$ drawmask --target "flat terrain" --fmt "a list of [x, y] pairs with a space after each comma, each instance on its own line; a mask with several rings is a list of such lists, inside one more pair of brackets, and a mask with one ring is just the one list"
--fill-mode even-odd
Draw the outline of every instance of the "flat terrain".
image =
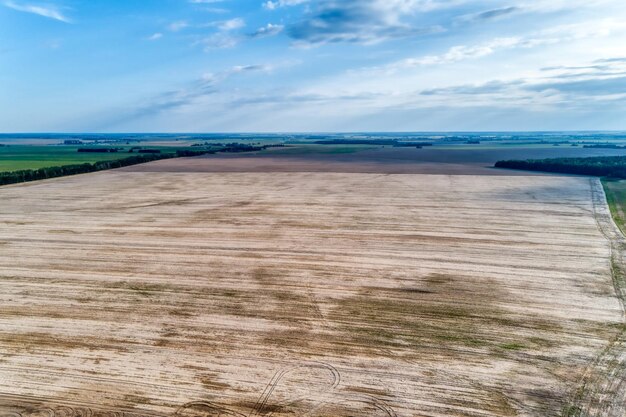
[[626, 231], [626, 180], [611, 180], [605, 179], [603, 183], [606, 193], [607, 199], [616, 223], [622, 231]]
[[509, 170], [499, 170], [492, 168], [497, 161], [511, 159], [537, 159], [563, 157], [602, 156], [616, 156], [626, 154], [626, 150], [612, 149], [585, 149], [581, 147], [493, 146], [446, 146], [420, 149], [410, 148], [343, 146], [304, 145], [291, 148], [277, 148], [264, 152], [227, 155], [210, 155], [194, 158], [171, 160], [128, 168], [128, 171], [140, 172], [318, 172], [365, 173], [423, 174], [486, 175], [543, 175], [538, 173], [517, 172]]
[[611, 392], [621, 388], [619, 340], [623, 330], [622, 307], [614, 292], [611, 224], [598, 180], [551, 176], [395, 175], [328, 173], [251, 173], [127, 172], [120, 170], [0, 188], [0, 415], [44, 417], [233, 416], [309, 416], [314, 417], [383, 416], [555, 416], [581, 410], [603, 410], [592, 415], [623, 415], [623, 404], [614, 404]]
[[87, 163], [92, 163], [100, 161], [121, 159], [132, 155], [127, 152], [109, 153], [77, 153], [78, 146], [47, 146], [25, 145], [13, 145], [9, 146], [0, 146], [0, 172], [43, 168], [57, 166]]
[[[130, 145], [87, 145], [81, 147], [85, 148], [103, 147], [108, 148], [118, 148], [118, 152], [97, 153], [87, 152], [78, 152], [79, 146], [62, 145], [58, 146], [24, 145], [20, 144], [18, 145], [12, 144], [8, 146], [0, 146], [0, 172], [6, 172], [22, 170], [36, 169], [105, 161], [117, 160], [139, 155], [138, 151], [130, 154], [129, 150], [134, 146]], [[142, 146], [147, 148], [160, 150], [163, 153], [174, 153], [178, 149], [190, 149], [183, 147], [170, 147], [164, 145], [160, 146]]]
[[[480, 175], [519, 175], [513, 172], [492, 169], [496, 161], [507, 159], [536, 159], [564, 157], [613, 156], [626, 155], [626, 149], [584, 148], [582, 144], [532, 143], [520, 139], [508, 141], [500, 140], [478, 144], [450, 143], [440, 139], [433, 142], [436, 146], [423, 148], [370, 145], [322, 145], [313, 143], [314, 139], [289, 144], [290, 135], [266, 137], [222, 137], [212, 140], [211, 135], [162, 137], [151, 135], [83, 135], [68, 137], [61, 135], [43, 135], [39, 138], [31, 137], [12, 137], [0, 134], [0, 172], [44, 168], [127, 158], [132, 147], [158, 149], [165, 153], [174, 152], [178, 149], [199, 151], [218, 150], [225, 143], [237, 143], [246, 145], [280, 145], [261, 152], [208, 155], [197, 159], [182, 161], [164, 161], [146, 166], [132, 168], [136, 171], [149, 172], [331, 172], [358, 173], [433, 174]], [[76, 151], [82, 147], [97, 147], [118, 148], [118, 153], [80, 153]], [[64, 145], [64, 139], [83, 140], [83, 145]], [[615, 144], [623, 147], [626, 143], [622, 140]]]

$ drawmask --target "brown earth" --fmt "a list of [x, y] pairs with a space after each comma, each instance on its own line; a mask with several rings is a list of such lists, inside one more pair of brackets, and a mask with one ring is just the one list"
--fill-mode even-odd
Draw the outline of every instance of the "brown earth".
[[290, 157], [259, 154], [255, 156], [247, 155], [225, 155], [189, 158], [179, 158], [159, 161], [155, 163], [137, 165], [123, 169], [128, 172], [146, 172], [231, 173], [298, 173], [302, 172], [357, 173], [416, 174], [486, 175], [503, 175], [507, 176], [530, 175], [513, 171], [498, 170], [475, 163], [457, 164], [421, 163], [399, 163], [378, 161], [356, 160], [350, 160], [328, 157], [312, 156]]
[[308, 148], [280, 148], [265, 152], [251, 153], [209, 155], [193, 158], [180, 158], [167, 160], [124, 168], [128, 172], [264, 172], [322, 172], [345, 173], [367, 173], [453, 175], [479, 175], [524, 176], [544, 174], [492, 168], [497, 161], [509, 159], [539, 159], [560, 157], [600, 156], [623, 155], [624, 150], [606, 149], [590, 149], [567, 147], [541, 148], [525, 147], [473, 149], [453, 149], [438, 147], [418, 149], [385, 147], [346, 153], [333, 153], [332, 147], [319, 146], [314, 149]]
[[405, 159], [384, 158], [377, 152], [370, 158], [366, 152], [359, 152], [352, 155], [331, 155], [319, 154], [290, 156], [271, 153], [238, 154], [230, 155], [219, 154], [190, 158], [180, 158], [164, 160], [153, 163], [137, 165], [125, 168], [125, 172], [176, 172], [199, 173], [299, 173], [304, 172], [319, 173], [323, 172], [332, 173], [375, 173], [398, 174], [439, 174], [462, 175], [499, 175], [512, 176], [529, 174], [511, 170], [498, 170], [484, 164], [469, 161], [454, 163], [443, 163], [416, 161]]
[[[120, 170], [0, 188], [0, 415], [44, 417], [227, 416], [555, 416], [604, 392], [604, 380], [595, 377], [594, 363], [607, 362], [605, 353], [622, 333], [622, 310], [612, 282], [610, 238], [601, 226], [607, 222], [604, 202], [597, 199], [598, 181], [585, 178], [547, 176], [397, 175], [324, 173], [145, 173]], [[159, 171], [159, 163], [141, 167]]]

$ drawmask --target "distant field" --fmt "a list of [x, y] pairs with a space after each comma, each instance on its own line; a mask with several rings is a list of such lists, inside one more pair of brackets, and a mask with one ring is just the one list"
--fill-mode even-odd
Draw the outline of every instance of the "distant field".
[[[127, 152], [132, 146], [107, 146], [121, 148], [120, 152], [112, 153], [78, 153], [79, 146], [48, 146], [26, 145], [11, 145], [9, 146], [0, 146], [0, 172], [45, 168], [56, 166], [90, 163], [101, 161], [122, 159], [137, 154]], [[159, 149], [163, 152], [174, 152], [177, 148], [169, 147], [155, 147], [151, 146], [150, 149]]]
[[626, 180], [617, 180], [603, 179], [603, 184], [608, 202], [614, 219], [616, 223], [623, 232], [626, 232]]
[[[80, 154], [76, 152], [77, 146], [45, 146], [52, 144], [59, 144], [68, 139], [85, 141], [89, 147], [96, 141], [103, 145], [127, 149], [135, 145], [166, 150], [201, 144], [233, 143], [271, 145], [280, 144], [286, 145], [250, 155], [238, 155], [234, 161], [232, 155], [215, 157], [217, 167], [228, 159], [228, 170], [246, 172], [251, 164], [261, 170], [299, 170], [298, 164], [303, 164], [307, 170], [316, 171], [319, 164], [342, 164], [348, 172], [379, 172], [383, 164], [396, 173], [443, 173], [494, 174], [492, 167], [496, 161], [504, 159], [535, 159], [569, 157], [606, 156], [626, 155], [626, 149], [584, 149], [584, 143], [611, 143], [617, 145], [624, 145], [626, 141], [621, 135], [574, 136], [570, 135], [522, 135], [516, 136], [491, 134], [485, 135], [468, 134], [463, 139], [454, 134], [448, 135], [387, 134], [367, 135], [331, 134], [327, 135], [280, 135], [248, 134], [237, 135], [203, 134], [173, 134], [60, 135], [0, 135], [0, 144], [7, 144], [11, 146], [0, 146], [0, 172], [111, 160], [123, 157], [119, 154]], [[397, 140], [403, 142], [432, 142], [434, 146], [421, 149], [374, 145], [318, 144], [314, 142], [352, 140], [356, 137], [377, 140]], [[471, 143], [471, 138], [478, 139], [479, 143]]]
[[[77, 147], [69, 146], [41, 146], [13, 145], [0, 147], [0, 171], [11, 171], [43, 168], [55, 166], [98, 162], [96, 161], [121, 159], [120, 153], [77, 153]], [[122, 156], [128, 156], [125, 152]]]
[[569, 157], [604, 156], [626, 155], [626, 150], [608, 149], [585, 149], [581, 147], [525, 146], [494, 145], [488, 144], [459, 146], [441, 145], [419, 149], [413, 148], [396, 148], [389, 146], [342, 145], [289, 144], [285, 147], [270, 148], [266, 151], [241, 154], [230, 154], [208, 155], [199, 158], [164, 161], [133, 167], [128, 170], [147, 172], [155, 171], [168, 172], [329, 172], [364, 173], [427, 174], [498, 175], [540, 175], [493, 168], [494, 164], [501, 159], [517, 159]]
[[44, 168], [57, 166], [96, 162], [100, 161], [121, 159], [130, 156], [127, 151], [122, 151], [115, 153], [81, 153], [77, 152], [78, 147], [72, 146], [42, 146], [15, 145], [0, 147], [0, 172]]
[[313, 154], [328, 155], [328, 154], [332, 155], [349, 154], [359, 152], [366, 150], [381, 149], [381, 146], [373, 145], [323, 145], [307, 144], [298, 144], [296, 145], [288, 145], [285, 147], [272, 148], [267, 152], [272, 154], [289, 156], [292, 155], [309, 155]]

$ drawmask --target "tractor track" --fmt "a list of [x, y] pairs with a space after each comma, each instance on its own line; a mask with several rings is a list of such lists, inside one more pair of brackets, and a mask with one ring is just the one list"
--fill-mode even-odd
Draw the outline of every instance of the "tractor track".
[[626, 245], [626, 239], [613, 220], [606, 201], [606, 196], [599, 179], [590, 179], [591, 186], [594, 215], [598, 227], [609, 243], [610, 259], [610, 266], [614, 290], [622, 311], [622, 325], [619, 331], [606, 347], [587, 368], [575, 396], [573, 409], [565, 410], [565, 416], [588, 417], [622, 417], [626, 415], [626, 288], [624, 284], [624, 271], [626, 271], [626, 263], [624, 257]]

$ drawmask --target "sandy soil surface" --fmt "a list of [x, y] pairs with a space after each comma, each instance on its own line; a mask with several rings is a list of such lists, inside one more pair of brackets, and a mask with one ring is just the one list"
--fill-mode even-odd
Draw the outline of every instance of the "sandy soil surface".
[[521, 177], [315, 173], [228, 174], [108, 172], [0, 188], [0, 414], [14, 417], [263, 416], [347, 417], [352, 416], [557, 416], [572, 405], [589, 403], [615, 385], [615, 378], [602, 379], [596, 368], [613, 363], [606, 354], [622, 335], [622, 307], [613, 288], [610, 235], [601, 227], [608, 220], [597, 182], [586, 178], [526, 176]]

